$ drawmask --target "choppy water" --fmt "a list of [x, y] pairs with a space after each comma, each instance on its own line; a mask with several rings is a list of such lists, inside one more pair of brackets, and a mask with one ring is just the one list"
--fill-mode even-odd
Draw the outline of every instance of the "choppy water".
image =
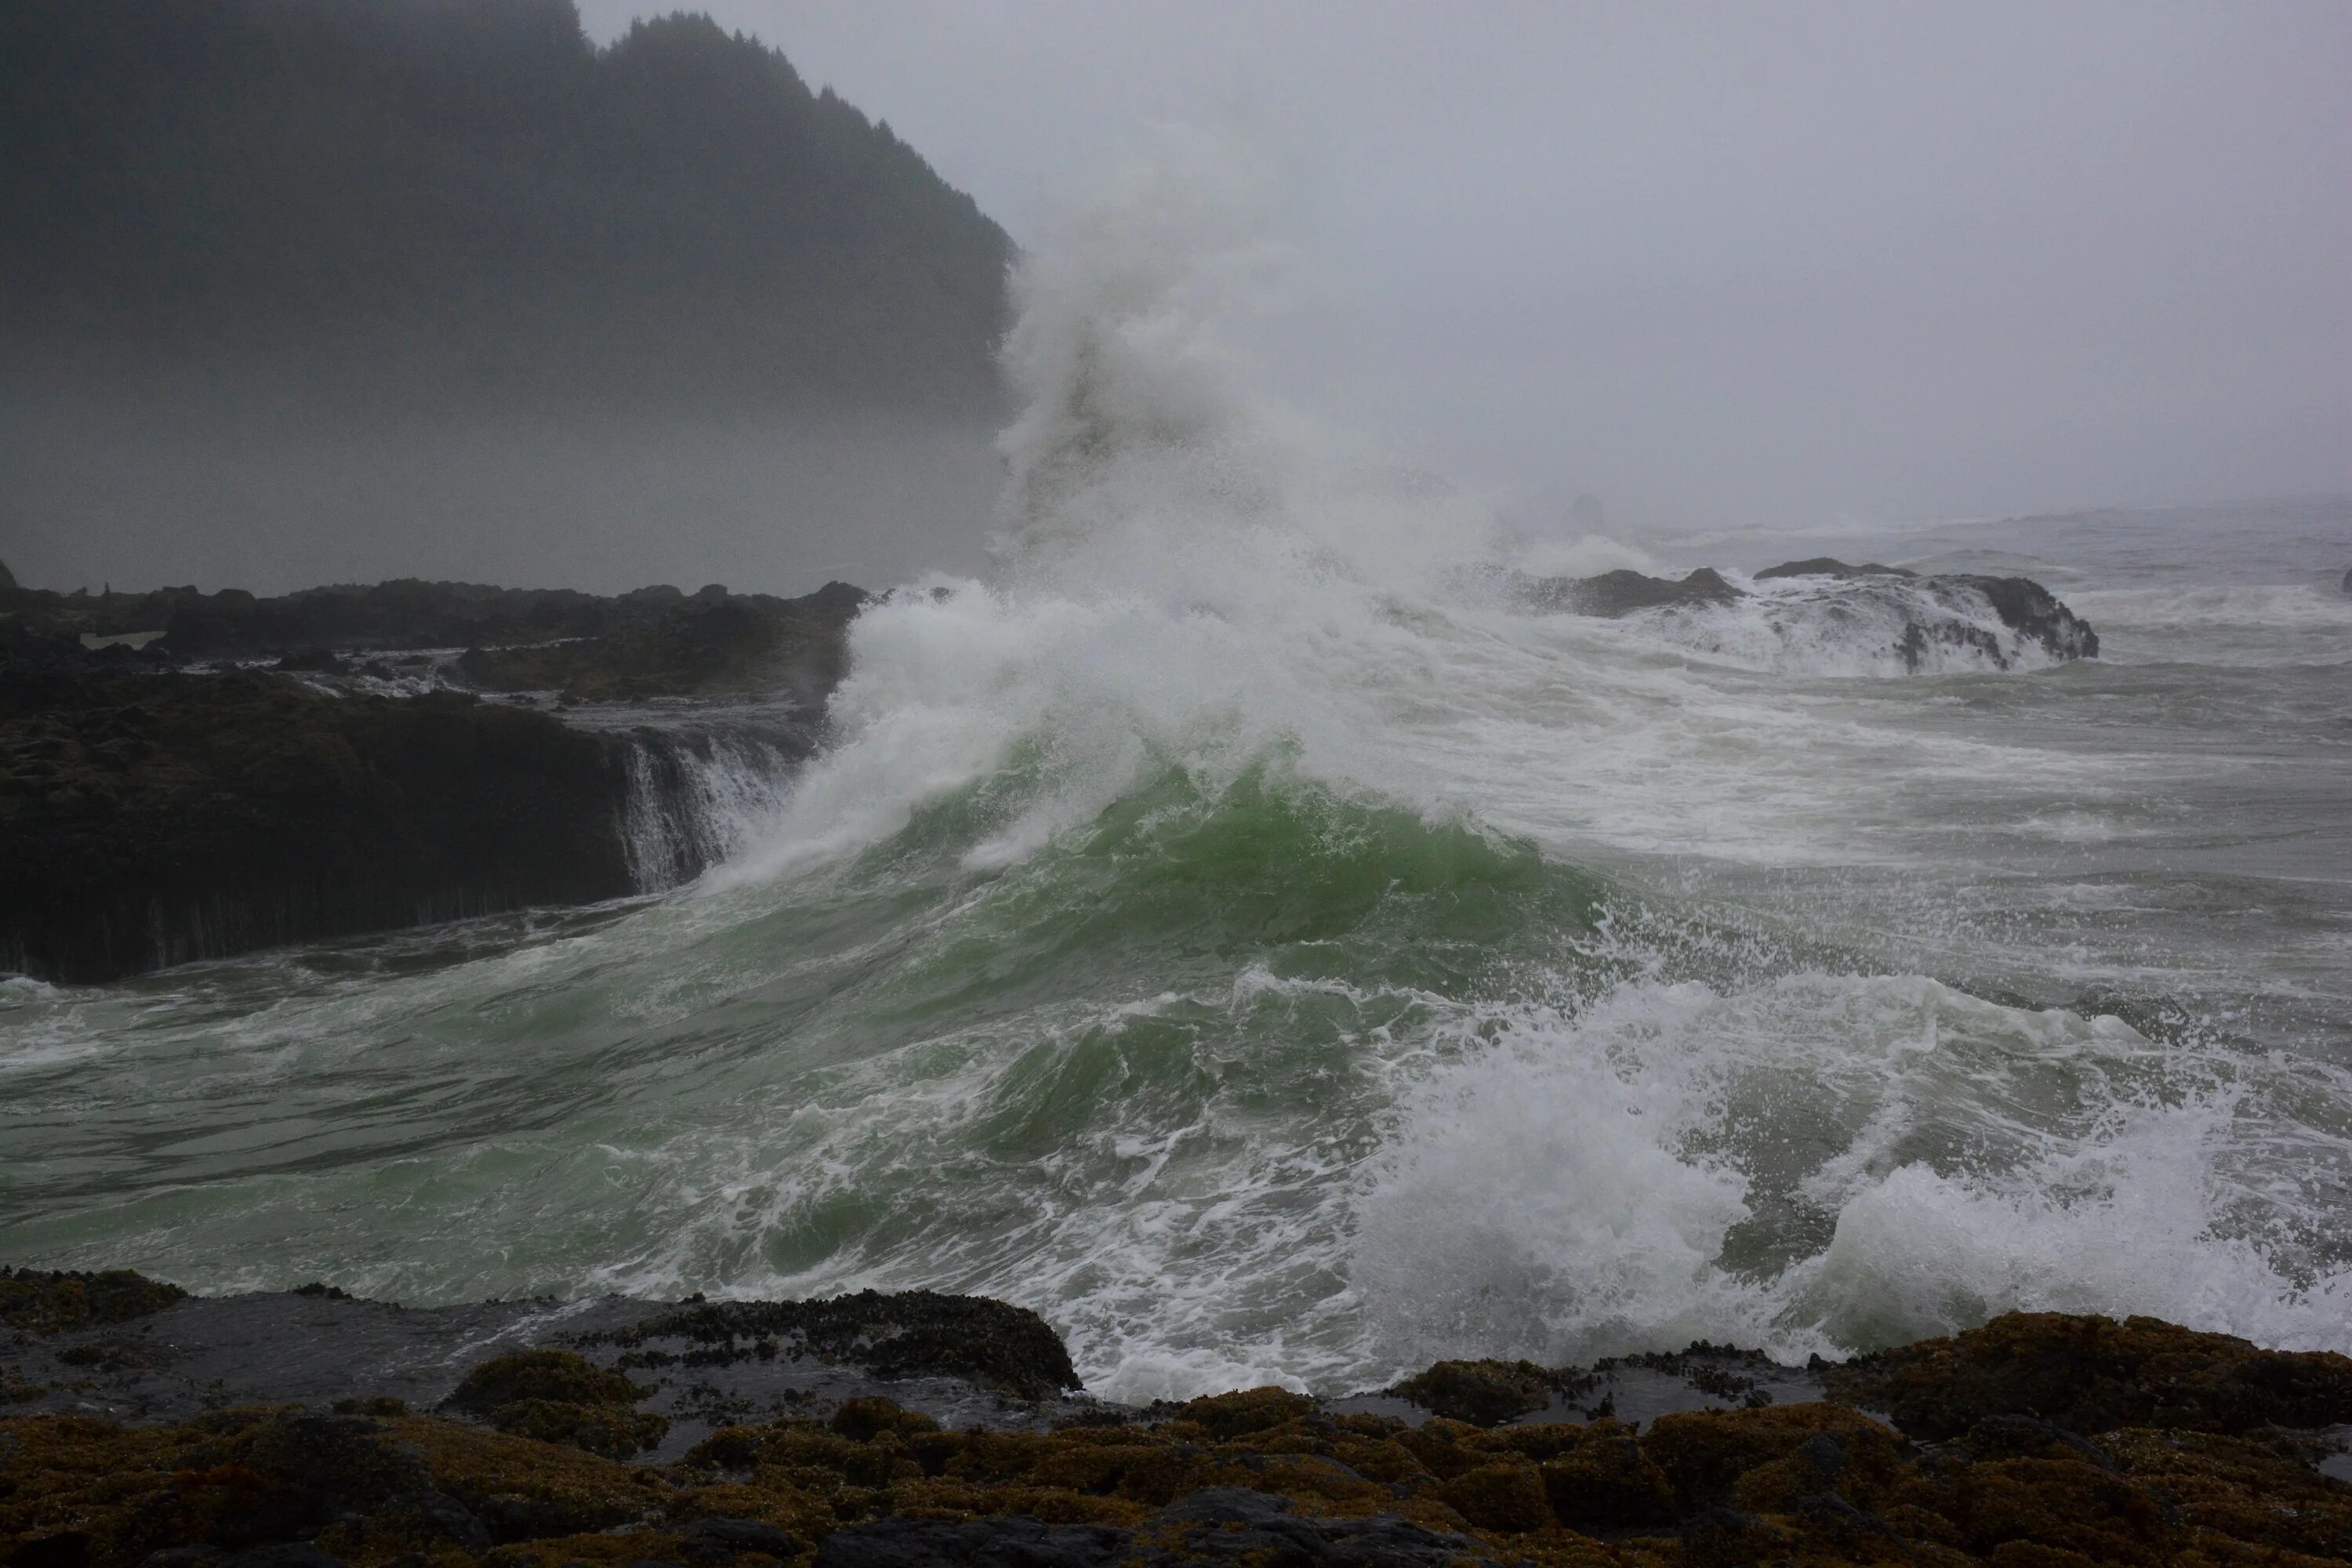
[[[1145, 183], [1033, 258], [1008, 362], [1032, 405], [1012, 433], [1000, 572], [895, 596], [859, 621], [832, 748], [789, 782], [749, 753], [712, 751], [702, 793], [722, 868], [662, 898], [215, 963], [85, 992], [0, 981], [0, 1257], [54, 1265], [132, 1265], [205, 1290], [322, 1280], [410, 1302], [541, 1292], [801, 1294], [873, 1285], [976, 1290], [1034, 1305], [1064, 1331], [1092, 1388], [1132, 1399], [1265, 1381], [1362, 1387], [1444, 1352], [1571, 1360], [1705, 1337], [1832, 1354], [1960, 1325], [2012, 1306], [2152, 1312], [2284, 1345], [2352, 1348], [2352, 500], [2108, 513], [1899, 531], [1514, 544], [1468, 505], [1256, 395], [1218, 345], [1225, 298], [1255, 264], [1250, 227]], [[1611, 622], [1523, 616], [1451, 590], [1464, 563], [1742, 569], [1819, 552], [2040, 577], [2098, 627], [2097, 663], [1897, 675], [1874, 611], [1787, 583], [1730, 611]]]

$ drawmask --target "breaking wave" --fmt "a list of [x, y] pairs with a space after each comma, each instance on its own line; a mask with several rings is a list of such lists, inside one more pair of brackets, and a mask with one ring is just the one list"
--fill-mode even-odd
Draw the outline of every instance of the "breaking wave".
[[[544, 1292], [795, 1294], [878, 1285], [982, 1291], [1034, 1307], [1066, 1333], [1090, 1387], [1130, 1400], [1272, 1382], [1361, 1387], [1439, 1354], [1576, 1359], [1707, 1338], [1837, 1355], [2029, 1307], [2152, 1312], [2284, 1345], [2352, 1345], [2352, 1089], [2341, 1069], [2193, 1007], [2057, 1006], [2046, 993], [2121, 976], [2161, 1000], [2162, 955], [2093, 952], [2058, 905], [2007, 906], [1952, 879], [2000, 834], [2063, 812], [2090, 845], [2128, 810], [2117, 761], [1982, 715], [2031, 683], [1815, 679], [2035, 664], [1980, 596], [1906, 582], [1763, 582], [1735, 605], [1606, 621], [1520, 615], [1449, 586], [1505, 547], [1480, 508], [1264, 393], [1234, 338], [1292, 276], [1278, 181], [1226, 145], [1174, 133], [1115, 170], [1105, 196], [1024, 260], [1007, 364], [1027, 406], [1008, 434], [997, 573], [915, 584], [860, 616], [827, 749], [793, 774], [753, 753], [646, 754], [635, 849], [648, 887], [713, 867], [672, 897], [512, 933], [495, 952], [265, 955], [86, 997], [14, 991], [0, 1068], [44, 1156], [15, 1187], [0, 1241], [15, 1256], [145, 1268], [199, 1289], [320, 1279], [412, 1302]], [[1919, 922], [1898, 954], [1847, 916], [1864, 870]], [[1650, 554], [1586, 542], [1573, 564], [1658, 569]], [[205, 1135], [158, 1138], [155, 1104]], [[2122, 899], [2086, 868], [2083, 908]]]

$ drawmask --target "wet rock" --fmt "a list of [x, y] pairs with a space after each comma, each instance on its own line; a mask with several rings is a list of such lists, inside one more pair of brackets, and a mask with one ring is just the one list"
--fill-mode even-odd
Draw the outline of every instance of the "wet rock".
[[2319, 1427], [2352, 1423], [2352, 1359], [2332, 1352], [2270, 1352], [2231, 1336], [2201, 1333], [2141, 1316], [2124, 1320], [2013, 1312], [1948, 1340], [1935, 1340], [1857, 1359], [1825, 1373], [1833, 1397], [1888, 1413], [1906, 1434], [1938, 1441], [1957, 1437], [1990, 1417], [2025, 1414], [2075, 1433], [2095, 1434], [2126, 1426], [2239, 1434], [2260, 1426]]
[[0, 967], [69, 983], [98, 981], [177, 963], [299, 941], [411, 925], [539, 903], [572, 903], [625, 895], [635, 888], [618, 820], [629, 792], [626, 764], [614, 738], [581, 732], [552, 718], [444, 693], [408, 700], [327, 696], [282, 675], [10, 678], [0, 684]]
[[261, 1546], [238, 1552], [220, 1560], [218, 1568], [346, 1568], [342, 1560], [310, 1542], [295, 1542]]
[[1728, 604], [1746, 596], [1712, 568], [1698, 568], [1679, 580], [1654, 577], [1624, 568], [1585, 578], [1530, 577], [1515, 572], [1507, 574], [1501, 584], [1507, 597], [1534, 611], [1614, 617], [1651, 608]]
[[559, 640], [535, 638], [510, 646], [470, 646], [457, 666], [464, 679], [488, 691], [556, 689], [575, 701], [729, 692], [792, 693], [806, 705], [818, 707], [846, 670], [846, 626], [871, 596], [846, 584], [835, 583], [796, 600], [731, 595], [721, 585], [707, 585], [690, 598], [647, 600], [594, 634]]
[[689, 1559], [730, 1563], [738, 1552], [760, 1552], [782, 1559], [793, 1557], [798, 1549], [795, 1541], [786, 1531], [758, 1521], [723, 1517], [706, 1517], [692, 1521], [678, 1531]]
[[186, 1292], [177, 1286], [146, 1278], [128, 1269], [89, 1272], [0, 1268], [0, 1322], [34, 1334], [52, 1334], [99, 1325], [121, 1324], [141, 1319], [186, 1298]]
[[1534, 1465], [1515, 1455], [1510, 1459], [1477, 1467], [1442, 1483], [1433, 1495], [1475, 1528], [1505, 1533], [1522, 1533], [1549, 1527], [1556, 1521], [1544, 1477]]
[[1926, 581], [1956, 583], [1983, 595], [2004, 625], [2038, 643], [2049, 656], [2059, 660], [2097, 658], [2100, 645], [2095, 630], [2039, 584], [2026, 578], [1957, 575]]
[[528, 1400], [583, 1405], [633, 1405], [646, 1391], [621, 1373], [593, 1364], [576, 1352], [553, 1348], [535, 1348], [487, 1360], [469, 1370], [446, 1402], [453, 1408], [485, 1416], [501, 1407]]
[[1631, 1432], [1611, 1422], [1580, 1429], [1577, 1443], [1541, 1467], [1543, 1482], [1555, 1516], [1564, 1525], [1581, 1530], [1625, 1530], [1670, 1524], [1675, 1516], [1675, 1489], [1670, 1478]]
[[639, 1349], [658, 1339], [683, 1340], [694, 1347], [681, 1355], [657, 1351], [625, 1357], [623, 1364], [722, 1366], [736, 1361], [784, 1355], [854, 1361], [885, 1380], [929, 1375], [961, 1377], [1029, 1400], [1082, 1386], [1059, 1336], [1033, 1311], [988, 1300], [924, 1291], [866, 1292], [804, 1302], [691, 1303], [585, 1342]]
[[[948, 1430], [890, 1400], [861, 1395], [830, 1413], [725, 1428], [672, 1464], [625, 1465], [571, 1447], [434, 1415], [367, 1419], [247, 1408], [144, 1429], [69, 1415], [0, 1419], [0, 1538], [69, 1568], [136, 1568], [158, 1552], [186, 1552], [156, 1568], [217, 1568], [218, 1553], [309, 1541], [312, 1551], [367, 1568], [451, 1568], [485, 1552], [512, 1568], [642, 1562], [712, 1568], [751, 1563], [1062, 1564], [1526, 1563], [1728, 1568], [1746, 1563], [2305, 1563], [2352, 1560], [2352, 1490], [2315, 1470], [2321, 1437], [2261, 1425], [2238, 1435], [2132, 1424], [2087, 1435], [2057, 1407], [1983, 1410], [1949, 1441], [1916, 1442], [1848, 1405], [1808, 1401], [1664, 1414], [1642, 1429], [1612, 1421], [1481, 1426], [1332, 1410], [1306, 1396], [1269, 1387], [1042, 1430]], [[2239, 1378], [2252, 1347], [2160, 1324], [2059, 1319], [2003, 1329], [1958, 1355], [1946, 1340], [1870, 1359], [1912, 1399], [1971, 1412], [2004, 1385], [2039, 1393], [2132, 1388], [2193, 1416], [2214, 1388], [2251, 1386], [2272, 1402], [2253, 1415], [2327, 1415], [2305, 1358]], [[608, 1370], [556, 1358], [500, 1358], [470, 1381], [492, 1411], [549, 1393], [577, 1408], [628, 1411]], [[1996, 1341], [2047, 1383], [2002, 1384]], [[1712, 1346], [1683, 1353], [1710, 1372], [1748, 1366], [1738, 1352]], [[303, 1298], [307, 1310], [334, 1316], [359, 1307]], [[2065, 1370], [2098, 1360], [2095, 1381]]]
[[489, 1531], [461, 1502], [445, 1493], [430, 1490], [394, 1497], [382, 1511], [394, 1530], [448, 1542], [467, 1552], [478, 1555], [490, 1550], [493, 1543]]
[[1197, 1398], [1171, 1408], [1176, 1418], [1195, 1426], [1209, 1441], [1226, 1442], [1303, 1418], [1316, 1410], [1316, 1402], [1305, 1395], [1273, 1385]]
[[939, 1424], [927, 1415], [902, 1407], [894, 1401], [876, 1395], [845, 1401], [835, 1412], [827, 1425], [832, 1432], [858, 1442], [868, 1442], [887, 1433], [908, 1437], [939, 1430]]
[[1548, 1406], [1558, 1381], [1545, 1369], [1527, 1361], [1507, 1362], [1486, 1359], [1471, 1361], [1442, 1361], [1390, 1390], [1391, 1394], [1410, 1400], [1438, 1415], [1489, 1427]]
[[220, 1548], [205, 1542], [159, 1550], [141, 1560], [139, 1568], [212, 1568], [227, 1554]]
[[1130, 1537], [1125, 1531], [1079, 1525], [1051, 1526], [1035, 1518], [1014, 1516], [979, 1520], [886, 1519], [840, 1531], [819, 1543], [814, 1559], [815, 1568], [940, 1568], [971, 1564], [989, 1568], [1099, 1568], [1122, 1561]]
[[1200, 1563], [1392, 1565], [1396, 1568], [1431, 1568], [1469, 1561], [1495, 1561], [1494, 1551], [1468, 1536], [1434, 1531], [1400, 1518], [1341, 1519], [1299, 1517], [1286, 1498], [1226, 1487], [1201, 1490], [1152, 1516], [1137, 1530], [1131, 1550], [1118, 1560], [1151, 1565]]

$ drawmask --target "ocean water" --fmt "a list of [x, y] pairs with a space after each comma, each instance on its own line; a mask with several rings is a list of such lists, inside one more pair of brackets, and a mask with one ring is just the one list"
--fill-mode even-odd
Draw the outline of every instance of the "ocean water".
[[[1141, 168], [1027, 260], [1006, 365], [1022, 394], [991, 574], [926, 579], [865, 613], [824, 752], [796, 772], [754, 747], [706, 747], [694, 834], [719, 868], [656, 897], [248, 957], [79, 991], [0, 980], [0, 1258], [52, 1266], [132, 1266], [208, 1292], [323, 1281], [416, 1304], [541, 1292], [795, 1296], [875, 1286], [979, 1291], [1033, 1306], [1062, 1331], [1094, 1391], [1133, 1401], [1276, 1381], [1330, 1392], [1378, 1384], [1444, 1353], [1563, 1362], [1707, 1339], [1837, 1356], [2029, 1308], [2156, 1314], [2284, 1346], [2352, 1349], [2352, 499], [1631, 540], [1514, 537], [1465, 497], [1259, 390], [1234, 348], [1281, 252], [1264, 239], [1246, 179]], [[1893, 648], [1905, 614], [1999, 625], [1967, 596], [1746, 576], [1773, 561], [1818, 553], [2041, 579], [2099, 630], [2098, 661], [1949, 653], [1908, 674]], [[1717, 565], [1756, 594], [1732, 607], [1605, 621], [1520, 614], [1465, 586], [1496, 563], [1540, 572]]]

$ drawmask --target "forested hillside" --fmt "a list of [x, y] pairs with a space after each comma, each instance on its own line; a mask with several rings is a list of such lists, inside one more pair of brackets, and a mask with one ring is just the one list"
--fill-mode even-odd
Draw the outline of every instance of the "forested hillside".
[[601, 51], [587, 42], [571, 0], [7, 0], [0, 17], [0, 330], [22, 347], [285, 367], [334, 387], [682, 404], [818, 401], [977, 412], [993, 397], [992, 346], [1002, 325], [1008, 237], [911, 148], [829, 90], [814, 93], [782, 54], [686, 14], [645, 23]]

